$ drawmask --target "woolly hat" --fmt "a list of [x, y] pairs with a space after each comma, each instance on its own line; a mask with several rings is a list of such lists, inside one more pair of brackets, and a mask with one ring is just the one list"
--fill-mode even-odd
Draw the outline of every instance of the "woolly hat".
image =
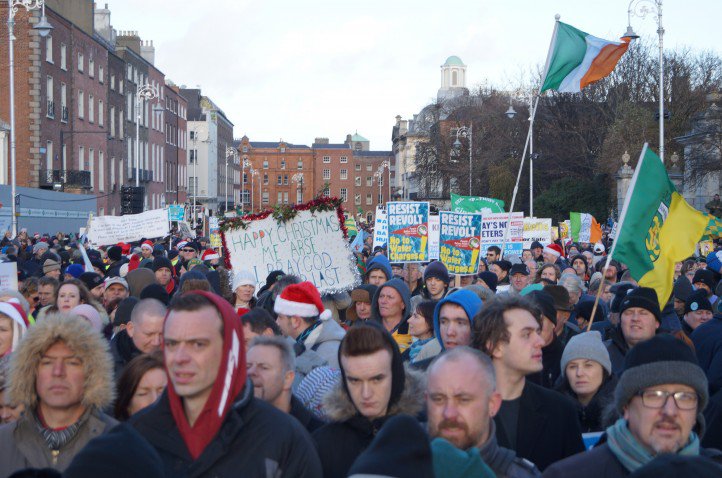
[[573, 360], [580, 359], [589, 359], [597, 362], [611, 375], [612, 371], [612, 367], [609, 354], [603, 342], [600, 332], [594, 330], [581, 333], [570, 338], [563, 352], [561, 360], [561, 374], [565, 377], [565, 370], [568, 363]]
[[624, 281], [626, 282], [620, 282], [613, 284], [610, 288], [610, 292], [614, 294], [614, 296], [610, 304], [610, 312], [619, 313], [622, 302], [626, 296], [629, 290], [636, 287], [633, 283]]
[[170, 300], [170, 296], [168, 292], [164, 287], [156, 283], [151, 284], [143, 288], [140, 294], [140, 300], [144, 299], [149, 298], [157, 299], [165, 305], [168, 306]]
[[493, 272], [489, 271], [483, 271], [478, 274], [478, 278], [484, 282], [488, 287], [492, 291], [496, 292], [498, 280], [498, 277]]
[[686, 301], [689, 296], [694, 290], [694, 289], [688, 278], [684, 275], [680, 275], [680, 276], [675, 282], [673, 288], [673, 295], [675, 299], [682, 301]]
[[711, 270], [703, 269], [698, 269], [695, 273], [692, 280], [693, 285], [700, 282], [708, 286], [710, 291], [714, 291], [716, 286], [716, 282], [714, 274]]
[[718, 273], [722, 273], [722, 251], [715, 251], [708, 254], [706, 260], [707, 268], [714, 271]]
[[722, 476], [722, 466], [711, 458], [700, 455], [695, 455], [689, 456], [676, 453], [672, 454], [660, 454], [650, 462], [634, 471], [629, 477], [632, 478], [674, 478], [683, 477], [708, 478], [717, 478]]
[[139, 299], [131, 296], [124, 299], [118, 304], [113, 322], [113, 326], [116, 327], [121, 325], [126, 324], [130, 321], [132, 311], [135, 306], [139, 301]]
[[555, 309], [558, 311], [572, 311], [573, 309], [570, 303], [570, 296], [568, 291], [565, 287], [557, 285], [544, 285], [543, 291], [547, 293], [552, 297], [554, 304]]
[[[576, 313], [577, 317], [581, 317], [589, 321], [592, 317], [592, 312], [594, 305], [595, 300], [591, 299], [579, 301], [574, 308]], [[604, 312], [603, 312], [601, 303], [597, 305], [597, 306], [592, 322], [601, 322], [605, 320]]]
[[173, 265], [171, 261], [167, 258], [160, 256], [154, 258], [152, 266], [152, 270], [155, 272], [162, 268], [168, 268], [174, 276], [175, 274], [175, 270]]
[[120, 247], [116, 246], [112, 246], [107, 249], [107, 254], [108, 258], [112, 261], [117, 261], [121, 259], [122, 257], [122, 250]]
[[81, 304], [70, 310], [70, 315], [77, 315], [85, 318], [93, 329], [100, 333], [102, 330], [104, 325], [99, 313], [97, 309], [89, 304]]
[[330, 310], [325, 310], [321, 298], [320, 294], [315, 286], [309, 280], [298, 284], [291, 284], [282, 291], [281, 295], [276, 298], [273, 311], [277, 314], [283, 314], [287, 316], [298, 316], [306, 318], [319, 316], [320, 320], [328, 320], [332, 318], [332, 314]]
[[537, 248], [542, 249], [545, 247], [538, 241], [533, 241], [531, 245], [530, 250], [537, 249]]
[[630, 308], [637, 307], [645, 309], [652, 313], [657, 321], [657, 322], [661, 322], [661, 312], [655, 290], [647, 287], [637, 287], [629, 290], [620, 305], [620, 314]]
[[257, 283], [255, 275], [252, 271], [248, 270], [240, 270], [234, 275], [232, 285], [232, 290], [235, 291], [239, 287], [245, 285], [251, 285], [255, 287]]
[[104, 279], [101, 275], [94, 272], [84, 272], [78, 277], [80, 281], [84, 284], [89, 291], [100, 285], [104, 283]]
[[79, 278], [84, 272], [84, 266], [80, 264], [71, 264], [66, 268], [66, 272], [75, 278]]
[[449, 284], [450, 280], [451, 280], [448, 271], [446, 267], [441, 261], [436, 261], [431, 263], [426, 267], [424, 271], [423, 278], [424, 282], [429, 278], [433, 277], [438, 279], [445, 283], [445, 284]]
[[14, 351], [17, 347], [22, 337], [27, 330], [29, 325], [27, 315], [19, 302], [15, 299], [11, 299], [8, 301], [0, 302], [0, 314], [4, 314], [12, 320], [13, 338], [10, 351]]
[[41, 249], [46, 251], [49, 247], [48, 243], [43, 241], [38, 241], [38, 242], [34, 244], [32, 250], [33, 254], [37, 254]]
[[704, 372], [698, 364], [695, 354], [689, 346], [680, 340], [668, 334], [657, 334], [653, 338], [639, 343], [630, 349], [625, 357], [623, 371], [619, 379], [614, 396], [615, 407], [619, 413], [623, 415], [623, 409], [638, 392], [647, 388], [664, 384], [682, 384], [694, 388], [699, 397], [698, 414], [702, 412], [706, 407], [709, 398], [708, 381]]
[[684, 313], [686, 314], [689, 312], [700, 310], [705, 310], [713, 312], [713, 309], [711, 304], [707, 297], [707, 292], [704, 290], [697, 290], [690, 294], [685, 302], [685, 306]]
[[149, 240], [147, 240], [143, 242], [140, 247], [142, 251], [142, 249], [147, 249], [152, 251], [154, 247], [152, 242]]
[[208, 249], [203, 252], [201, 259], [204, 261], [208, 261], [218, 259], [220, 259], [220, 256], [217, 251], [216, 251], [212, 249]]
[[355, 304], [360, 302], [371, 303], [378, 288], [377, 286], [370, 284], [361, 284], [350, 292], [352, 303], [346, 310], [346, 318], [348, 322], [354, 322], [358, 319]]
[[351, 478], [374, 477], [414, 478], [430, 478], [434, 476], [431, 449], [426, 433], [417, 420], [409, 415], [399, 414], [388, 419], [381, 427], [367, 448], [356, 459], [350, 468], [347, 476]]
[[442, 349], [444, 349], [444, 345], [441, 339], [440, 331], [439, 318], [440, 312], [443, 306], [447, 304], [453, 304], [463, 308], [468, 318], [471, 328], [473, 329], [475, 317], [481, 309], [483, 304], [481, 299], [473, 291], [462, 289], [452, 293], [438, 302], [434, 310], [433, 318], [434, 332], [436, 336], [441, 344]]
[[57, 270], [60, 270], [60, 264], [56, 261], [52, 259], [46, 259], [43, 263], [43, 274], [47, 274], [49, 272]]
[[328, 419], [325, 408], [323, 405], [323, 398], [334, 389], [341, 379], [341, 374], [340, 370], [326, 366], [319, 366], [312, 369], [310, 373], [303, 378], [294, 394], [300, 400], [304, 407], [310, 411], [318, 418], [327, 421]]
[[556, 257], [562, 257], [563, 255], [563, 251], [562, 247], [555, 243], [553, 243], [548, 245], [543, 248], [543, 252], [546, 253], [554, 255]]
[[[533, 290], [525, 295], [532, 300], [542, 312], [542, 315], [556, 325], [557, 321], [553, 297], [547, 291], [541, 290]], [[522, 291], [522, 295], [524, 295], [524, 291]]]

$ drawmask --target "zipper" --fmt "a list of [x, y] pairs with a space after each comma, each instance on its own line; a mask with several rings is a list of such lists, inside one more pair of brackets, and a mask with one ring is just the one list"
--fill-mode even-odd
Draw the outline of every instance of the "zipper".
[[52, 463], [54, 466], [57, 465], [58, 455], [59, 457], [60, 451], [58, 450], [51, 450], [52, 459]]

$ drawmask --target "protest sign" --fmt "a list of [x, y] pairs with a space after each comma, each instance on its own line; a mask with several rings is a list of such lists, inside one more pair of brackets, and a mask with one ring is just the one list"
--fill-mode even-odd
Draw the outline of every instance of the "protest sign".
[[450, 273], [459, 274], [477, 274], [481, 240], [481, 230], [482, 218], [481, 214], [458, 213], [442, 211], [439, 216], [440, 220], [440, 260], [447, 268]]
[[505, 203], [501, 200], [492, 198], [472, 196], [463, 196], [451, 193], [451, 206], [452, 212], [483, 213], [481, 214], [499, 213], [504, 212]]
[[523, 234], [524, 240], [524, 249], [530, 249], [531, 245], [534, 241], [538, 241], [543, 245], [549, 245], [552, 241], [552, 231], [551, 224], [552, 220], [549, 218], [524, 218], [524, 230]]
[[428, 242], [429, 256], [429, 260], [439, 260], [440, 250], [440, 217], [437, 215], [430, 215], [428, 225], [429, 223], [429, 237]]
[[389, 262], [428, 262], [428, 250], [427, 246], [428, 234], [429, 202], [388, 202], [387, 209], [389, 236]]
[[219, 217], [209, 217], [209, 234], [210, 246], [213, 248], [217, 248], [222, 246], [219, 227]]
[[168, 208], [168, 221], [184, 221], [184, 206], [180, 205], [170, 205]]
[[570, 221], [567, 220], [560, 223], [559, 224], [559, 233], [560, 239], [564, 240], [565, 239], [570, 237]]
[[130, 242], [137, 241], [143, 238], [154, 238], [167, 236], [169, 232], [168, 212], [164, 209], [157, 209], [138, 214], [119, 216], [94, 216], [90, 219], [87, 234], [88, 240], [96, 246], [101, 246], [115, 244], [119, 242]]
[[388, 224], [386, 211], [384, 211], [382, 207], [377, 207], [376, 211], [373, 241], [373, 248], [386, 246], [388, 242]]
[[230, 265], [234, 272], [248, 270], [254, 273], [260, 287], [270, 271], [279, 270], [298, 276], [302, 281], [311, 281], [321, 293], [332, 293], [350, 289], [360, 282], [359, 272], [347, 241], [344, 237], [336, 210], [319, 211], [301, 210], [292, 219], [280, 223], [271, 215], [263, 219], [248, 220], [245, 228], [240, 227], [222, 232], [224, 246], [228, 254]]
[[706, 240], [708, 241], [702, 241], [698, 243], [698, 251], [700, 256], [706, 258], [710, 253], [714, 251], [714, 242], [710, 240]]
[[181, 237], [186, 238], [190, 237], [191, 238], [195, 238], [195, 231], [191, 229], [190, 225], [185, 221], [179, 221], [178, 224], [178, 230], [181, 235]]
[[351, 250], [355, 253], [362, 253], [364, 246], [364, 241], [365, 233], [361, 229], [355, 237], [351, 244]]
[[[504, 240], [504, 232], [509, 217], [509, 213], [496, 213], [492, 214], [482, 215], [481, 249], [485, 252], [491, 246], [496, 246], [501, 248]], [[521, 256], [523, 249], [523, 239], [524, 221], [523, 212], [514, 212], [511, 216], [511, 224], [507, 235], [506, 246], [503, 251], [503, 255], [517, 255]]]
[[18, 290], [18, 285], [17, 262], [4, 262], [0, 264], [0, 289], [8, 289], [16, 291]]

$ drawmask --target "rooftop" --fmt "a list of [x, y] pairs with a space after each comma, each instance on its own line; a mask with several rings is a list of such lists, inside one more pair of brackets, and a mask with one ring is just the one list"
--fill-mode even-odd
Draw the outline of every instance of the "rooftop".
[[446, 60], [443, 66], [466, 66], [461, 59], [457, 56], [451, 56], [446, 59]]

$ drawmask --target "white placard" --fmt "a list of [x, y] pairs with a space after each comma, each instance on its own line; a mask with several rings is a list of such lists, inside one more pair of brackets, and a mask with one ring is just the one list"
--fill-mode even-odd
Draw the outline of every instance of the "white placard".
[[524, 217], [524, 230], [523, 234], [524, 244], [524, 249], [530, 249], [531, 245], [534, 241], [537, 241], [544, 245], [550, 244], [552, 241], [551, 224], [552, 220], [549, 218], [530, 218]]
[[286, 274], [292, 274], [313, 283], [321, 293], [348, 290], [360, 284], [360, 275], [348, 242], [343, 236], [336, 210], [312, 213], [306, 210], [300, 212], [292, 219], [284, 223], [277, 223], [272, 216], [259, 220], [251, 221], [245, 229], [240, 228], [223, 232], [233, 271], [250, 270], [255, 274], [257, 283], [261, 286], [269, 272], [282, 269]]
[[0, 264], [0, 289], [8, 289], [18, 291], [18, 285], [17, 262], [4, 262]]
[[428, 247], [429, 259], [432, 260], [439, 260], [440, 252], [440, 215], [430, 215], [428, 219], [429, 229]]
[[379, 247], [383, 247], [388, 244], [388, 222], [387, 215], [386, 211], [382, 208], [377, 208], [376, 210], [374, 231], [373, 242], [373, 248]]
[[178, 221], [178, 230], [181, 235], [181, 237], [186, 238], [186, 237], [195, 238], [196, 236], [195, 232], [186, 221]]
[[114, 216], [92, 216], [87, 234], [89, 241], [96, 246], [101, 246], [115, 244], [119, 242], [128, 242], [137, 241], [143, 238], [153, 238], [164, 237], [169, 234], [169, 226], [167, 209], [157, 209], [134, 215]]
[[[482, 232], [481, 236], [482, 250], [483, 254], [491, 246], [496, 246], [501, 248], [504, 238], [504, 231], [509, 217], [509, 213], [495, 213], [493, 214], [482, 215]], [[508, 232], [505, 250], [503, 252], [504, 256], [515, 255], [521, 256], [523, 248], [523, 212], [515, 212], [511, 214], [511, 224]]]

